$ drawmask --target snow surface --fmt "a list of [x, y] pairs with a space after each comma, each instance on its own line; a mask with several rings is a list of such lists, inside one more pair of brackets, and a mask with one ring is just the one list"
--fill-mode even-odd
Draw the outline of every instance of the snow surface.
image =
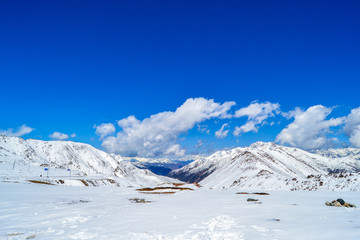
[[[207, 239], [215, 240], [264, 239], [327, 239], [359, 239], [360, 233], [360, 212], [358, 208], [332, 207], [325, 206], [325, 202], [340, 198], [353, 204], [360, 205], [358, 192], [304, 191], [270, 191], [268, 196], [250, 195], [240, 195], [230, 189], [225, 191], [202, 188], [192, 191], [183, 191], [169, 195], [156, 195], [142, 194], [131, 188], [101, 187], [77, 187], [55, 186], [35, 184], [20, 184], [0, 182], [0, 239], [105, 239], [136, 240], [155, 239], [159, 240], [182, 239], [202, 240]], [[147, 203], [135, 203], [128, 200], [133, 198], [142, 198], [153, 202]], [[248, 197], [259, 199], [263, 204], [247, 202]]]

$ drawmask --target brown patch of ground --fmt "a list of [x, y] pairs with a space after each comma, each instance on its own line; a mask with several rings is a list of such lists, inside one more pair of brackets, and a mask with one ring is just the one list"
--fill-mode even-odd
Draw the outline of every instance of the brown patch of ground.
[[246, 192], [239, 192], [235, 194], [247, 194], [262, 195], [271, 195], [269, 193], [261, 192], [250, 193]]
[[184, 185], [186, 183], [173, 183], [173, 185], [177, 187], [180, 186]]
[[84, 180], [80, 179], [80, 180], [85, 186], [89, 186], [89, 184]]
[[92, 186], [96, 187], [96, 185], [93, 181], [89, 180], [87, 180], [88, 183], [94, 185]]
[[153, 188], [147, 188], [135, 189], [138, 191], [145, 192], [143, 191], [149, 192], [147, 191], [163, 190], [178, 190], [182, 191], [185, 190], [189, 190], [193, 191], [193, 189], [185, 187], [157, 187]]
[[147, 194], [173, 194], [177, 192], [142, 192], [140, 193]]
[[39, 184], [54, 185], [54, 184], [47, 182], [35, 180], [28, 180], [29, 182]]

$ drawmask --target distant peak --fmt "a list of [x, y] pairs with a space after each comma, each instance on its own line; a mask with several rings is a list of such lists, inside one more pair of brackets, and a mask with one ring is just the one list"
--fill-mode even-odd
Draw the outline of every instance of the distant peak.
[[257, 142], [256, 142], [250, 145], [250, 148], [267, 148], [280, 146], [273, 142], [265, 142], [259, 141]]

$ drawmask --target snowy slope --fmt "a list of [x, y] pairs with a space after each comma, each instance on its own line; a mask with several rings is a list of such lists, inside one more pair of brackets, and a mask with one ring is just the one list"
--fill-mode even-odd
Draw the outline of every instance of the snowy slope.
[[[340, 189], [354, 189], [358, 186], [357, 174], [348, 175], [340, 174], [328, 174], [335, 172], [357, 172], [360, 168], [360, 161], [349, 158], [329, 158], [315, 154], [296, 148], [282, 146], [272, 143], [257, 142], [246, 148], [237, 148], [227, 151], [223, 151], [217, 152], [206, 159], [195, 161], [180, 169], [171, 172], [170, 176], [178, 178], [185, 181], [196, 181], [205, 186], [215, 188], [227, 188], [272, 189], [297, 190], [305, 189], [310, 190], [321, 189], [325, 190]], [[351, 181], [346, 181], [348, 177]]]
[[[359, 239], [360, 233], [359, 223], [360, 213], [359, 208], [331, 207], [326, 206], [325, 202], [340, 198], [359, 207], [360, 203], [358, 192], [282, 191], [269, 191], [267, 196], [249, 195], [242, 195], [230, 190], [226, 191], [212, 190], [201, 188], [194, 191], [184, 191], [168, 195], [156, 195], [143, 194], [128, 188], [72, 188], [60, 186], [13, 184], [0, 182], [0, 208], [1, 216], [0, 239], [8, 240], [29, 239], [41, 240], [64, 239], [123, 240], [244, 240], [250, 239], [263, 240], [276, 239], [287, 240], [291, 239], [312, 240], [331, 240], [336, 239], [355, 240]], [[248, 197], [259, 199], [263, 204], [257, 204], [247, 201]], [[145, 199], [148, 203], [133, 203], [130, 199]]]
[[[131, 185], [140, 185], [157, 184], [171, 180], [168, 178], [158, 176], [147, 170], [142, 170], [137, 168], [132, 164], [124, 160], [119, 156], [106, 153], [86, 144], [67, 141], [55, 141], [25, 140], [21, 138], [15, 137], [0, 136], [0, 164], [1, 166], [0, 175], [7, 178], [16, 177], [21, 177], [31, 178], [49, 174], [50, 177], [55, 178], [61, 177], [66, 180], [71, 177], [69, 169], [71, 170], [72, 178], [77, 177], [84, 177], [87, 179], [99, 179], [108, 178], [115, 179], [115, 183], [126, 186]], [[48, 172], [43, 171], [47, 168]]]

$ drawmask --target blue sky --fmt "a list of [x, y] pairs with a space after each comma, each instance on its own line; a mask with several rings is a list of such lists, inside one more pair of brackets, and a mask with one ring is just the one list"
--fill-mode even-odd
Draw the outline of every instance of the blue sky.
[[[286, 119], [285, 114], [299, 107], [304, 113], [312, 106], [321, 105], [331, 110], [317, 126], [322, 126], [310, 140], [327, 137], [322, 147], [329, 145], [330, 139], [335, 137], [348, 145], [358, 146], [358, 122], [360, 62], [359, 1], [134, 1], [5, 1], [0, 2], [0, 74], [2, 94], [0, 125], [0, 133], [14, 135], [24, 124], [33, 130], [21, 137], [51, 140], [50, 135], [56, 132], [67, 134], [70, 140], [88, 143], [108, 151], [117, 147], [104, 148], [103, 142], [106, 137], [100, 138], [94, 127], [106, 122], [115, 125], [116, 133], [124, 131], [116, 122], [133, 115], [140, 121], [162, 112], [169, 111], [174, 112], [190, 98], [212, 100], [221, 105], [227, 102], [237, 102], [227, 111], [232, 117], [204, 117], [189, 123], [189, 127], [176, 130], [170, 141], [188, 153], [204, 152], [227, 147], [246, 146], [257, 140], [275, 141], [280, 133], [296, 120], [295, 115]], [[261, 104], [266, 102], [280, 105], [279, 112], [263, 120], [255, 131], [243, 132], [237, 136], [232, 135], [235, 128], [247, 124], [248, 116], [234, 117], [236, 111], [253, 103]], [[215, 134], [225, 123], [229, 132], [225, 138], [217, 138]], [[287, 139], [283, 143], [305, 148], [303, 143]], [[209, 133], [198, 131], [202, 125], [208, 126]], [[324, 113], [325, 109], [316, 108], [314, 115]], [[336, 125], [325, 120], [341, 118]], [[166, 149], [157, 145], [160, 154], [164, 154]], [[290, 137], [299, 138], [296, 134], [290, 131]], [[203, 143], [201, 149], [193, 146]], [[300, 123], [296, 127], [309, 125]], [[70, 137], [74, 132], [77, 137]]]

